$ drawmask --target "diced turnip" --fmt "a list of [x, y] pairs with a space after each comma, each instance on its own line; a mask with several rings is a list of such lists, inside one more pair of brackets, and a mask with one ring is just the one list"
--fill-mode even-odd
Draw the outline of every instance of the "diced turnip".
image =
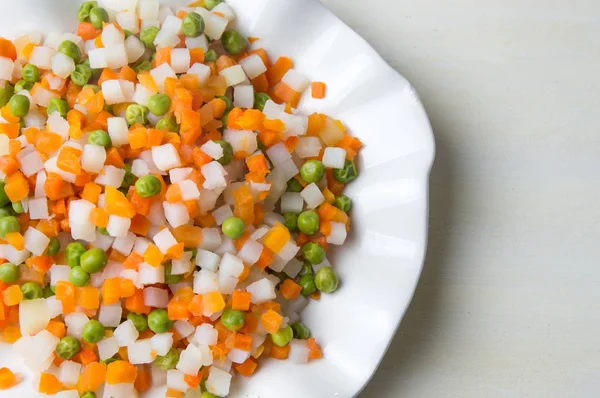
[[59, 381], [64, 385], [69, 387], [73, 387], [77, 384], [81, 371], [82, 365], [76, 362], [71, 361], [67, 360], [62, 363], [59, 368]]
[[29, 63], [33, 64], [39, 68], [48, 70], [52, 68], [52, 58], [56, 51], [49, 47], [39, 46], [35, 46], [32, 51], [29, 59]]
[[185, 374], [180, 371], [176, 369], [172, 369], [167, 371], [167, 388], [182, 392], [186, 392], [190, 388], [185, 379]]
[[160, 201], [156, 201], [151, 205], [150, 209], [150, 213], [147, 218], [148, 218], [152, 225], [158, 226], [162, 226], [165, 224], [166, 220], [163, 205]]
[[240, 250], [237, 255], [245, 264], [252, 265], [256, 263], [260, 257], [263, 250], [263, 245], [249, 238], [244, 244]]
[[107, 337], [97, 343], [98, 354], [101, 361], [106, 360], [113, 357], [119, 350], [119, 346], [115, 337]]
[[231, 7], [227, 4], [225, 2], [221, 2], [223, 3], [220, 3], [211, 10], [214, 13], [219, 13], [230, 22], [234, 20], [235, 18], [235, 13]]
[[244, 265], [241, 259], [236, 256], [229, 253], [225, 253], [220, 262], [219, 267], [219, 275], [227, 276], [231, 276], [237, 278], [242, 273], [244, 269]]
[[197, 343], [201, 345], [214, 345], [217, 343], [218, 333], [216, 329], [209, 323], [205, 323], [197, 326], [195, 331], [194, 338]]
[[152, 345], [153, 350], [155, 351], [157, 355], [163, 356], [167, 354], [172, 347], [173, 343], [173, 333], [159, 333], [154, 335], [151, 339]]
[[21, 335], [25, 336], [37, 333], [44, 329], [48, 324], [51, 318], [51, 314], [46, 304], [46, 300], [42, 299], [36, 299], [32, 300], [25, 300], [20, 303], [18, 308], [19, 310], [19, 322]]
[[133, 364], [145, 364], [153, 362], [155, 358], [152, 354], [152, 340], [148, 338], [148, 339], [137, 340], [137, 341], [128, 346], [128, 352], [129, 362]]
[[293, 90], [299, 93], [303, 92], [309, 87], [310, 82], [307, 78], [300, 74], [294, 69], [290, 69], [283, 77], [281, 81], [287, 85]]
[[121, 319], [122, 311], [121, 303], [120, 302], [110, 305], [101, 305], [99, 313], [98, 320], [100, 322], [107, 327], [118, 327], [120, 323]]
[[44, 168], [44, 161], [36, 150], [33, 151], [19, 159], [19, 161], [23, 174], [28, 177], [36, 173]]
[[341, 245], [345, 242], [347, 235], [346, 225], [344, 223], [336, 222], [331, 221], [331, 232], [327, 238], [327, 242], [334, 245]]
[[232, 375], [220, 369], [213, 366], [209, 371], [209, 375], [206, 381], [206, 385], [207, 391], [218, 396], [223, 397], [228, 396], [231, 382]]
[[178, 153], [176, 148], [171, 143], [158, 146], [152, 148], [152, 158], [155, 164], [159, 170], [166, 171], [173, 168], [181, 166], [181, 160]]
[[222, 225], [224, 221], [228, 218], [233, 216], [233, 212], [230, 205], [224, 205], [212, 211], [212, 214], [215, 219], [216, 224], [218, 225]]
[[141, 263], [138, 268], [139, 276], [139, 283], [145, 285], [150, 285], [158, 283], [164, 283], [164, 266], [160, 265], [156, 267], [154, 267], [146, 263]]
[[222, 70], [218, 73], [222, 76], [225, 77], [227, 86], [234, 86], [243, 82], [246, 81], [246, 75], [243, 69], [240, 65], [235, 65]]
[[131, 219], [123, 217], [112, 215], [109, 216], [108, 224], [106, 228], [107, 232], [112, 236], [117, 237], [123, 237], [121, 238], [127, 237], [129, 229], [131, 225]]
[[310, 351], [306, 342], [306, 340], [293, 339], [290, 343], [290, 347], [289, 358], [292, 362], [301, 364], [306, 362], [307, 364]]
[[110, 136], [113, 146], [120, 146], [129, 144], [128, 133], [128, 125], [126, 119], [121, 117], [112, 117], [107, 119], [108, 128], [108, 132]]
[[189, 336], [193, 333], [195, 332], [195, 327], [185, 321], [179, 320], [174, 322], [174, 328], [177, 333], [177, 334], [183, 338], [185, 338]]
[[49, 269], [50, 279], [50, 285], [55, 286], [60, 281], [68, 281], [68, 276], [71, 268], [65, 265], [54, 265]]
[[200, 193], [196, 184], [196, 183], [190, 180], [179, 181], [178, 185], [179, 185], [182, 198], [185, 201], [192, 200], [196, 200], [200, 198]]
[[296, 256], [300, 248], [295, 243], [293, 240], [289, 240], [277, 254], [279, 257], [283, 259], [285, 263], [286, 263]]
[[107, 80], [102, 83], [102, 91], [106, 104], [110, 105], [113, 104], [122, 103], [126, 101], [126, 98], [121, 86], [119, 80]]
[[164, 228], [153, 237], [153, 240], [156, 245], [163, 254], [167, 253], [168, 249], [177, 244], [178, 242], [168, 228]]
[[211, 162], [201, 167], [201, 172], [205, 179], [203, 186], [206, 189], [213, 189], [227, 186], [226, 185], [226, 182], [224, 177], [228, 174], [220, 163], [216, 161]]
[[227, 356], [228, 359], [234, 363], [240, 364], [247, 360], [250, 356], [251, 354], [250, 352], [241, 350], [236, 348], [232, 348], [229, 352]]
[[186, 179], [192, 171], [193, 169], [189, 167], [184, 167], [186, 168], [179, 168], [171, 169], [169, 172], [169, 177], [172, 184], [177, 183]]
[[49, 244], [50, 240], [46, 235], [33, 227], [29, 227], [24, 235], [25, 248], [34, 254], [38, 256], [42, 255]]
[[105, 383], [102, 398], [128, 397], [137, 397], [137, 392], [133, 383], [127, 383], [111, 384]]
[[315, 183], [311, 183], [304, 188], [301, 192], [302, 197], [306, 203], [309, 209], [313, 209], [323, 203], [325, 199], [323, 195], [318, 187]]
[[200, 63], [195, 63], [188, 69], [187, 74], [194, 75], [198, 77], [198, 80], [201, 85], [205, 84], [208, 80], [211, 74], [211, 72], [210, 67]]
[[322, 148], [321, 142], [318, 137], [300, 137], [295, 152], [300, 158], [306, 158], [311, 157], [318, 156]]
[[112, 248], [117, 251], [124, 255], [129, 255], [133, 248], [136, 239], [136, 235], [130, 232], [129, 231], [125, 237], [119, 237], [115, 239], [113, 245], [112, 243]]
[[332, 147], [327, 147], [324, 151], [322, 160], [324, 167], [335, 168], [342, 169], [344, 166], [346, 155], [346, 150], [342, 148]]
[[107, 59], [107, 48], [97, 48], [89, 51], [88, 54], [89, 59], [91, 68], [98, 69], [106, 68], [108, 66]]
[[234, 94], [233, 92], [234, 102], [233, 100], [235, 106], [241, 108], [253, 108], [254, 104], [254, 89], [252, 85], [239, 85], [234, 87]]
[[89, 215], [95, 206], [91, 203], [83, 199], [81, 200], [75, 200], [70, 202], [69, 211], [69, 223], [71, 227], [71, 234], [74, 239], [82, 239], [91, 242], [95, 240], [95, 227], [89, 221]]
[[179, 259], [172, 259], [172, 266], [171, 273], [174, 275], [182, 275], [188, 273], [192, 267], [191, 258], [193, 254], [191, 251], [185, 251]]
[[132, 99], [135, 102], [142, 105], [147, 106], [150, 99], [155, 93], [140, 84], [137, 84], [136, 87], [135, 92]]
[[176, 48], [171, 51], [171, 60], [170, 64], [175, 73], [181, 74], [185, 73], [189, 70], [190, 66], [190, 53], [189, 49], [185, 48]]
[[173, 228], [186, 224], [190, 219], [190, 217], [187, 208], [184, 204], [180, 202], [171, 204], [170, 202], [163, 202], [164, 213], [165, 217], [169, 223]]
[[282, 142], [276, 144], [271, 147], [266, 151], [267, 155], [275, 167], [280, 167], [284, 166], [287, 161], [291, 159], [291, 156], [287, 148]]
[[206, 53], [208, 50], [208, 42], [206, 36], [203, 34], [197, 37], [186, 37], [185, 44], [186, 42], [186, 47], [189, 49], [195, 49], [200, 48], [204, 50]]
[[[114, 24], [106, 24], [103, 28], [101, 35], [102, 42], [105, 48], [114, 46], [118, 45], [122, 45], [125, 39], [125, 36], [122, 30], [117, 29]], [[127, 29], [123, 25], [123, 29]]]
[[82, 168], [87, 171], [93, 173], [99, 173], [102, 169], [104, 167], [104, 163], [106, 159], [106, 152], [105, 148], [99, 145], [85, 144], [83, 150], [81, 160]]
[[308, 118], [304, 116], [299, 115], [289, 114], [283, 111], [280, 115], [279, 119], [285, 124], [285, 128], [283, 138], [286, 139], [292, 136], [301, 136], [305, 135], [307, 130], [308, 124]]
[[139, 337], [139, 333], [134, 324], [131, 320], [127, 320], [119, 325], [114, 331], [114, 337], [118, 346], [121, 347], [128, 346], [134, 343]]
[[132, 162], [132, 166], [131, 171], [135, 176], [139, 178], [147, 175], [151, 173], [145, 161], [141, 159], [136, 159]]
[[218, 279], [218, 275], [214, 272], [202, 268], [199, 272], [195, 273], [194, 278], [194, 284], [193, 289], [194, 293], [199, 294], [203, 294], [219, 290]]
[[300, 194], [301, 193], [286, 192], [281, 198], [281, 212], [284, 213], [286, 212], [301, 213], [303, 209], [304, 201]]
[[298, 274], [302, 268], [303, 264], [303, 263], [295, 258], [293, 258], [286, 264], [283, 270], [283, 272], [287, 274], [290, 278], [295, 278]]
[[38, 198], [29, 200], [29, 215], [30, 219], [35, 220], [43, 220], [49, 218], [48, 203], [46, 198], [42, 197]]
[[200, 148], [202, 152], [210, 156], [215, 160], [216, 160], [220, 159], [223, 155], [223, 147], [215, 142], [211, 140], [212, 141], [208, 141], [203, 145]]
[[272, 120], [279, 119], [281, 113], [285, 111], [285, 105], [282, 104], [280, 105], [271, 100], [268, 100], [265, 104], [263, 111], [263, 112], [267, 118]]
[[200, 369], [202, 365], [202, 352], [193, 344], [189, 344], [186, 349], [181, 352], [179, 361], [175, 368], [183, 373], [189, 375], [196, 375]]
[[4, 57], [0, 57], [0, 79], [9, 81], [12, 79], [14, 70], [15, 64], [10, 58]]
[[[81, 339], [84, 326], [90, 320], [84, 313], [78, 312], [74, 312], [69, 314], [64, 317], [65, 324], [67, 328], [67, 335]], [[106, 326], [106, 325], [103, 321], [102, 323]]]
[[255, 304], [260, 304], [266, 301], [274, 299], [276, 297], [275, 288], [275, 284], [267, 278], [264, 278], [248, 286], [246, 290], [251, 293], [251, 302]]
[[[216, 254], [212, 252], [202, 249], [198, 249], [196, 257], [196, 265], [200, 266], [203, 269], [215, 272], [218, 270], [218, 265], [220, 261], [220, 257]], [[205, 228], [203, 236], [205, 240], [206, 229]], [[220, 241], [220, 235], [219, 237], [219, 243]]]
[[256, 54], [253, 54], [243, 59], [239, 62], [249, 79], [253, 79], [267, 71], [266, 67], [260, 56]]
[[53, 73], [62, 78], [65, 79], [70, 76], [70, 75], [75, 69], [75, 64], [72, 58], [60, 52], [54, 54], [51, 61], [52, 63], [52, 69]]
[[237, 250], [233, 241], [233, 240], [226, 236], [223, 236], [221, 245], [215, 249], [214, 248], [214, 252], [220, 256], [222, 256], [226, 253], [237, 254]]
[[160, 369], [154, 365], [152, 365], [151, 368], [151, 372], [152, 386], [157, 387], [163, 386], [166, 384], [167, 380], [167, 371], [165, 370]]
[[159, 17], [159, 0], [139, 0], [137, 7], [138, 17], [143, 20], [157, 20]]
[[225, 18], [218, 16], [214, 14], [209, 14], [209, 18], [205, 18], [205, 34], [212, 39], [215, 40], [221, 39], [222, 36], [229, 22], [229, 20]]
[[[116, 17], [116, 21], [122, 29], [127, 30], [134, 34], [140, 33], [138, 16], [136, 14], [134, 10], [130, 11], [126, 11], [117, 13]], [[133, 35], [129, 36], [132, 37]]]
[[146, 306], [158, 308], [167, 308], [169, 301], [168, 290], [152, 287], [147, 287], [144, 291], [144, 302]]
[[124, 44], [126, 56], [129, 63], [133, 63], [137, 61], [144, 55], [145, 51], [145, 46], [136, 36], [132, 35], [126, 39]]

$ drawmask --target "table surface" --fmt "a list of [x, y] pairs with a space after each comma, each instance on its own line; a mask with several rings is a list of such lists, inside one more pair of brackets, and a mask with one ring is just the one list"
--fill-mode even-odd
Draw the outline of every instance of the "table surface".
[[323, 0], [324, 4], [372, 44], [388, 62], [412, 82], [420, 94], [436, 132], [437, 156], [432, 174], [429, 246], [425, 267], [416, 295], [379, 370], [359, 398], [504, 397], [600, 397], [600, 284], [599, 245], [600, 195], [597, 172], [600, 168], [600, 78], [598, 72], [600, 56], [600, 3], [596, 0], [374, 0]]

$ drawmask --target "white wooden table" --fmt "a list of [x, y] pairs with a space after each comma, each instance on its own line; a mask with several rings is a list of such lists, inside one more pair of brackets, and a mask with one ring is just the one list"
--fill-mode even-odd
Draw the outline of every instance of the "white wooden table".
[[332, 10], [368, 40], [399, 71], [415, 85], [427, 109], [435, 131], [438, 153], [431, 179], [430, 241], [425, 269], [414, 300], [378, 372], [360, 397], [427, 397], [493, 397], [600, 398], [600, 35], [600, 1], [588, 0], [322, 0]]

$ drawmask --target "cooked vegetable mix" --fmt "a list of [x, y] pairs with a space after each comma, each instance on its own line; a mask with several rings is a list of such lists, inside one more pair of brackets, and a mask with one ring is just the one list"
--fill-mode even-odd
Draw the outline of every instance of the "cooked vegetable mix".
[[[79, 6], [77, 32], [44, 37], [31, 32], [12, 41], [0, 39], [0, 339], [12, 344], [36, 375], [34, 388], [42, 394], [91, 398], [99, 396], [127, 397], [166, 384], [167, 397], [182, 397], [190, 390], [202, 398], [227, 397], [234, 377], [250, 377], [267, 358], [305, 363], [322, 357], [321, 349], [298, 315], [308, 302], [340, 289], [340, 281], [328, 259], [331, 245], [343, 245], [349, 232], [352, 202], [342, 191], [358, 174], [355, 160], [362, 145], [341, 122], [321, 113], [304, 115], [296, 109], [302, 97], [324, 98], [326, 83], [311, 82], [294, 69], [290, 57], [272, 58], [256, 39], [245, 37], [233, 28], [235, 12], [224, 0], [203, 0], [176, 11], [151, 0], [140, 0], [133, 9], [124, 9], [121, 1], [87, 1]], [[20, 380], [9, 368], [0, 368], [0, 389], [10, 389]]]

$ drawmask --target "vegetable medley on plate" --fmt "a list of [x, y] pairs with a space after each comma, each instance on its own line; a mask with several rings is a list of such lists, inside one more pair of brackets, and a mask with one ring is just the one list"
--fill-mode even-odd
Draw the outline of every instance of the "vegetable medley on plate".
[[[291, 58], [269, 56], [258, 38], [245, 37], [231, 27], [235, 12], [222, 0], [202, 0], [175, 11], [155, 0], [106, 0], [82, 3], [78, 13], [80, 23], [75, 34], [27, 34], [12, 41], [0, 38], [0, 340], [11, 344], [34, 374], [34, 390], [66, 398], [131, 397], [155, 387], [163, 388], [167, 397], [225, 397], [234, 376], [250, 377], [266, 361], [286, 359], [302, 364], [322, 357], [321, 347], [298, 316], [308, 302], [335, 291], [340, 283], [326, 256], [331, 245], [343, 245], [349, 231], [351, 200], [342, 194], [345, 185], [358, 176], [354, 160], [362, 143], [348, 133], [342, 123], [323, 114], [304, 115], [296, 109], [302, 95], [325, 98], [325, 83], [311, 82], [295, 70]], [[20, 383], [23, 376], [3, 367], [0, 371], [0, 389], [9, 389]]]

